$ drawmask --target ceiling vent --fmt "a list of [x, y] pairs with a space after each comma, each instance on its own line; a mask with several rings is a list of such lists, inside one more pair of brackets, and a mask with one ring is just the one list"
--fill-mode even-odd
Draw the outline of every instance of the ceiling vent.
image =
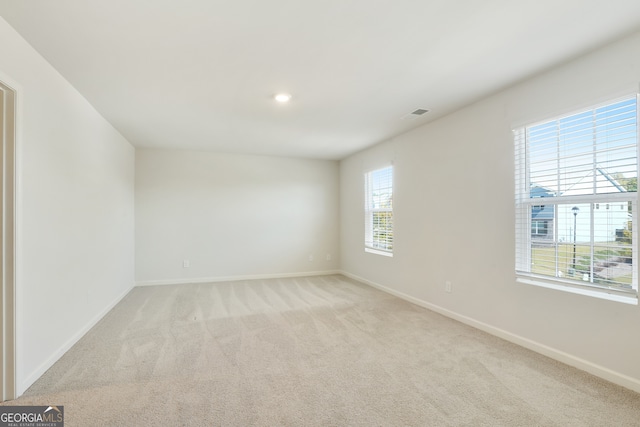
[[414, 120], [420, 117], [429, 112], [429, 110], [427, 109], [417, 109], [412, 112], [403, 116], [402, 119], [405, 120]]

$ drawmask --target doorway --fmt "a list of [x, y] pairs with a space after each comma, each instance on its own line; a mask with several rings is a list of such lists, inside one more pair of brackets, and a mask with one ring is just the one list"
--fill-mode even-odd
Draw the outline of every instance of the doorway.
[[15, 260], [14, 256], [15, 236], [15, 132], [16, 98], [15, 91], [0, 81], [0, 217], [0, 311], [0, 337], [2, 360], [0, 371], [1, 401], [16, 399], [15, 318]]

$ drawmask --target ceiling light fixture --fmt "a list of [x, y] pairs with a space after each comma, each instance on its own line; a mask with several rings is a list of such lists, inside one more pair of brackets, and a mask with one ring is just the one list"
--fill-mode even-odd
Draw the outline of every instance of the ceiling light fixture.
[[277, 102], [284, 103], [286, 103], [290, 101], [291, 97], [291, 95], [284, 93], [279, 93], [281, 94], [276, 94], [274, 98]]

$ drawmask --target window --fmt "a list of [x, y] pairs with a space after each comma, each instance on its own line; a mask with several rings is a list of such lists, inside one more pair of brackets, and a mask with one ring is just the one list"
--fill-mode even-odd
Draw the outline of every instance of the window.
[[516, 202], [516, 273], [520, 281], [628, 302], [637, 302], [637, 229], [636, 225], [638, 161], [638, 119], [637, 98], [635, 96], [577, 113], [552, 119], [515, 130]]
[[531, 228], [531, 232], [532, 236], [544, 236], [548, 235], [548, 225], [547, 221], [533, 220], [532, 219]]
[[391, 166], [385, 168], [372, 171], [365, 174], [365, 251], [376, 253], [383, 255], [392, 256], [393, 244], [393, 212], [392, 208], [393, 192], [393, 167]]

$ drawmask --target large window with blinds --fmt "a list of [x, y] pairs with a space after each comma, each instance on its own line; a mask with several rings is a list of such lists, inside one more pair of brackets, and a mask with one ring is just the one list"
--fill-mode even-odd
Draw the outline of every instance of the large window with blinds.
[[553, 118], [515, 130], [516, 208], [516, 274], [520, 281], [628, 302], [637, 302], [638, 279], [637, 274], [637, 213], [638, 143], [638, 120], [637, 95], [568, 115]]
[[392, 256], [393, 250], [393, 166], [382, 168], [365, 173], [365, 251], [383, 255]]

